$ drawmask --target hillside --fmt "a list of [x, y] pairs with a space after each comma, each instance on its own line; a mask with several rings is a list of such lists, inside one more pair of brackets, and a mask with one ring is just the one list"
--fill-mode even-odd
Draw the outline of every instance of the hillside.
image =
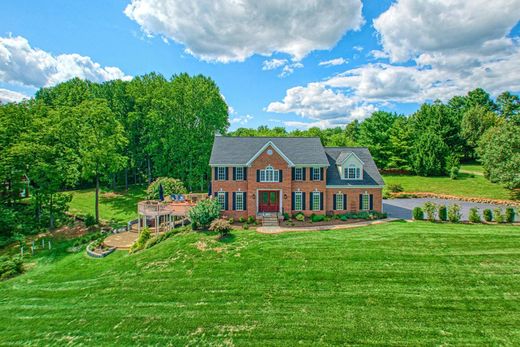
[[251, 345], [400, 344], [405, 339], [410, 345], [471, 344], [520, 344], [520, 309], [518, 305], [520, 256], [520, 235], [518, 228], [509, 226], [457, 225], [395, 222], [382, 225], [349, 230], [265, 235], [249, 232], [235, 232], [235, 237], [225, 242], [217, 242], [214, 235], [195, 233], [177, 235], [155, 247], [135, 255], [118, 252], [100, 260], [86, 257], [84, 253], [63, 256], [43, 262], [22, 276], [0, 283], [0, 345], [47, 345], [51, 344], [144, 345]]

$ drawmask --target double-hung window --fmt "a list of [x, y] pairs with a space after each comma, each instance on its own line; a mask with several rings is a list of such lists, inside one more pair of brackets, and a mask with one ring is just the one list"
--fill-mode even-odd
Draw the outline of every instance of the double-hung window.
[[303, 196], [302, 192], [295, 192], [295, 198], [294, 207], [296, 211], [302, 211], [303, 209]]
[[344, 175], [346, 179], [361, 179], [361, 172], [360, 168], [354, 165], [350, 165], [349, 167], [345, 168], [345, 171]]
[[368, 193], [366, 193], [362, 195], [362, 210], [368, 211], [370, 208], [370, 197]]
[[336, 210], [344, 210], [344, 195], [342, 194], [336, 194], [335, 197], [335, 202]]
[[304, 168], [295, 168], [294, 171], [294, 180], [298, 181], [302, 181], [303, 179], [303, 172]]
[[227, 167], [218, 167], [217, 170], [217, 175], [216, 180], [226, 180], [226, 173]]
[[320, 192], [312, 192], [313, 196], [312, 205], [312, 210], [316, 211], [320, 210], [321, 202], [320, 200], [321, 196]]
[[319, 167], [315, 167], [313, 168], [312, 169], [312, 180], [317, 181], [321, 180], [321, 168]]
[[235, 170], [235, 180], [240, 181], [244, 180], [244, 167], [236, 167]]
[[235, 195], [235, 210], [239, 211], [243, 211], [244, 209], [244, 197], [245, 193], [243, 192], [237, 192]]
[[218, 192], [217, 195], [217, 200], [219, 204], [220, 208], [220, 210], [225, 210], [225, 205], [226, 193], [224, 192]]
[[267, 166], [265, 170], [260, 170], [260, 182], [279, 182], [279, 170], [274, 170], [272, 166]]

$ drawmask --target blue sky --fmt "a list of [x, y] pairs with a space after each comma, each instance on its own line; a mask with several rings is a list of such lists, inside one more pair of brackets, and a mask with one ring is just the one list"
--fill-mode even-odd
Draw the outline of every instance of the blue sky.
[[253, 127], [264, 124], [291, 128], [324, 127], [346, 124], [354, 119], [362, 119], [378, 108], [408, 114], [414, 111], [419, 103], [438, 98], [443, 100], [481, 85], [495, 95], [504, 90], [520, 92], [520, 0], [480, 1], [385, 1], [377, 0], [287, 1], [282, 4], [268, 0], [260, 3], [250, 0], [240, 2], [199, 0], [192, 3], [178, 0], [78, 1], [17, 1], [0, 3], [0, 101], [18, 100], [22, 95], [31, 96], [39, 87], [52, 85], [75, 76], [100, 81], [115, 78], [126, 78], [154, 71], [167, 76], [182, 72], [208, 75], [216, 81], [231, 109], [232, 129], [242, 126]]

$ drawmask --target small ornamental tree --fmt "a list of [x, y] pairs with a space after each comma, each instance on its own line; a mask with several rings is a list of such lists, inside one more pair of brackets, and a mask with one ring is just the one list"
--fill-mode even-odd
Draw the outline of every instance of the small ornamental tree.
[[440, 205], [439, 208], [438, 215], [439, 213], [439, 219], [442, 221], [447, 221], [447, 207], [444, 205]]
[[487, 222], [491, 222], [493, 218], [493, 215], [491, 209], [484, 209], [483, 212], [483, 216], [485, 221]]
[[423, 207], [423, 211], [424, 211], [428, 220], [433, 222], [434, 220], [435, 222], [436, 211], [437, 213], [437, 207], [435, 203], [429, 201], [425, 203]]
[[498, 223], [504, 223], [505, 221], [505, 217], [502, 213], [502, 212], [501, 208], [495, 208], [493, 211], [495, 221]]
[[223, 237], [227, 236], [230, 232], [232, 228], [230, 224], [227, 220], [223, 219], [216, 219], [212, 221], [210, 225], [209, 230], [214, 231], [219, 233], [221, 237]]
[[453, 223], [455, 223], [459, 222], [462, 216], [460, 210], [460, 206], [457, 204], [453, 204], [448, 207], [448, 220]]
[[155, 199], [159, 198], [159, 188], [161, 184], [164, 192], [164, 196], [168, 196], [174, 194], [183, 194], [188, 193], [182, 181], [173, 178], [167, 177], [159, 177], [150, 184], [147, 189], [147, 194], [149, 199]]
[[197, 205], [191, 208], [188, 213], [189, 218], [191, 221], [193, 229], [207, 229], [210, 225], [213, 220], [219, 218], [220, 214], [220, 206], [216, 199], [211, 198], [209, 199], [201, 200]]
[[423, 220], [424, 218], [424, 213], [421, 207], [415, 207], [413, 210], [413, 219], [416, 220]]
[[471, 207], [469, 211], [469, 216], [468, 218], [470, 222], [475, 223], [480, 223], [481, 221], [481, 219], [477, 207]]
[[513, 223], [515, 219], [515, 210], [513, 208], [509, 207], [507, 207], [505, 213], [505, 218], [507, 223]]

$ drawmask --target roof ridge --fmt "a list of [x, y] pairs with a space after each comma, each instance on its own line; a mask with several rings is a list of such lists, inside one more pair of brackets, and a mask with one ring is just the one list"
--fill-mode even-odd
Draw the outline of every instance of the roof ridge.
[[219, 137], [234, 138], [277, 138], [282, 139], [293, 138], [302, 139], [300, 138], [309, 139], [320, 139], [320, 137], [316, 136], [239, 136], [221, 135], [215, 135], [215, 137]]

